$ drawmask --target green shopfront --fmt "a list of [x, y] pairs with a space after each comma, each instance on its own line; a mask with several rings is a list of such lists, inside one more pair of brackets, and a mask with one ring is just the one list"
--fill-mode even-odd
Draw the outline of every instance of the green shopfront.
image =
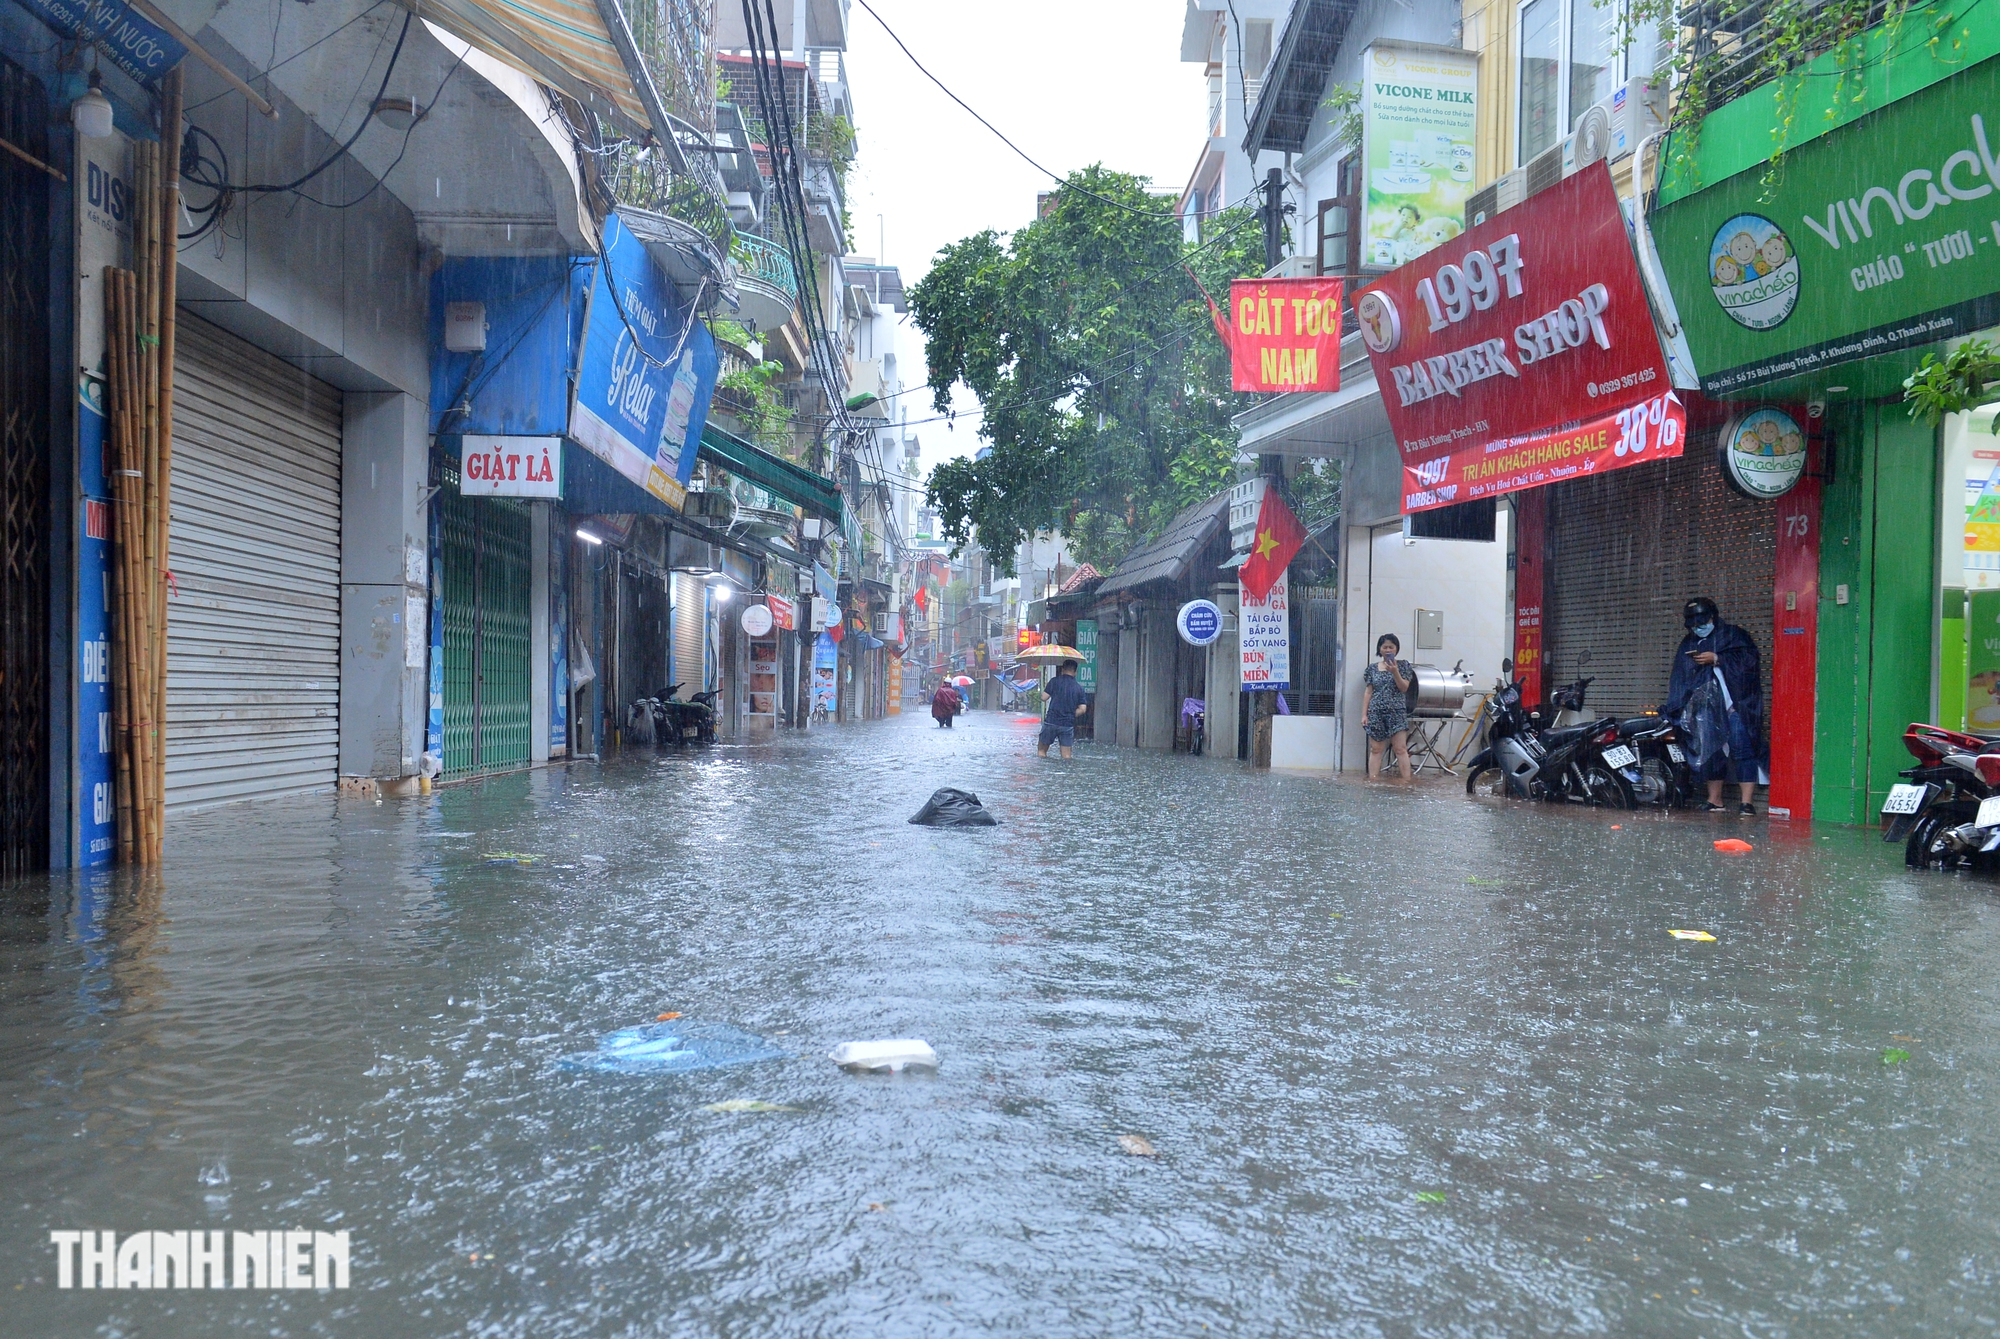
[[[1794, 76], [1759, 87], [1708, 116], [1696, 136], [1668, 140], [1649, 225], [1672, 302], [1665, 324], [1679, 323], [1705, 396], [1735, 402], [1742, 419], [1799, 426], [1727, 435], [1718, 450], [1738, 478], [1768, 477], [1815, 495], [1787, 516], [1813, 566], [1778, 590], [1778, 630], [1816, 643], [1809, 678], [1772, 685], [1772, 717], [1810, 713], [1813, 729], [1795, 732], [1811, 753], [1811, 816], [1834, 822], [1870, 823], [1907, 758], [1900, 735], [1912, 720], [2000, 730], [2000, 437], [1989, 435], [1992, 413], [1950, 416], [1940, 428], [1908, 415], [1901, 385], [1925, 355], [2000, 324], [2000, 13], [1963, 1], [1915, 8]], [[1773, 164], [1774, 129], [1790, 122], [1790, 148]]]

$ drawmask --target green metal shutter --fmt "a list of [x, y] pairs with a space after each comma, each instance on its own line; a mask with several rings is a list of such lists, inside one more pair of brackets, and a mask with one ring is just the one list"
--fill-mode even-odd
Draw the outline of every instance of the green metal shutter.
[[530, 591], [531, 515], [526, 505], [507, 499], [466, 499], [458, 492], [455, 471], [448, 470], [445, 486], [439, 494], [444, 640], [444, 771], [448, 777], [519, 768], [530, 763], [531, 679]]

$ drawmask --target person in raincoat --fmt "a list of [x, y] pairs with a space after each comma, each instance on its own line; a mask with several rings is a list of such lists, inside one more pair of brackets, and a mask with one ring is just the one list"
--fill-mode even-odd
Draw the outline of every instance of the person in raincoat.
[[1664, 714], [1681, 719], [1696, 779], [1706, 784], [1707, 796], [1703, 810], [1721, 811], [1724, 781], [1738, 782], [1740, 814], [1754, 814], [1752, 799], [1759, 779], [1762, 701], [1760, 654], [1751, 636], [1740, 627], [1722, 621], [1715, 601], [1697, 596], [1684, 606], [1686, 634], [1675, 655]]
[[941, 682], [931, 699], [931, 713], [938, 726], [945, 728], [953, 728], [955, 717], [961, 707], [961, 698], [948, 679]]

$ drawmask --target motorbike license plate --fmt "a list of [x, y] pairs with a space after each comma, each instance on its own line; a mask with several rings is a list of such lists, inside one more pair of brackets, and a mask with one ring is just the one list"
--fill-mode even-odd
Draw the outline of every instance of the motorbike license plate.
[[1896, 784], [1891, 790], [1882, 808], [1883, 814], [1906, 815], [1917, 812], [1925, 792], [1925, 787], [1911, 784]]
[[1621, 744], [1605, 749], [1602, 755], [1605, 762], [1613, 768], [1623, 768], [1635, 765], [1639, 756], [1630, 748]]
[[1676, 764], [1684, 764], [1686, 760], [1683, 750], [1677, 745], [1670, 743], [1666, 745], [1666, 750], [1671, 760]]
[[1984, 828], [2000, 825], [2000, 796], [1993, 796], [1982, 800], [1975, 819], [1975, 825]]

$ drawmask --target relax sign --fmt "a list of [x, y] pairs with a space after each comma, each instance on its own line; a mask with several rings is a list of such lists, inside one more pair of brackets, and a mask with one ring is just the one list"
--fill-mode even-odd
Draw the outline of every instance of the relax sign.
[[2000, 62], [1988, 61], [1791, 150], [1769, 182], [1763, 164], [1659, 209], [1651, 226], [1705, 393], [1722, 394], [1807, 375], [1860, 359], [1914, 350], [1993, 325], [2000, 314], [2000, 114]]

